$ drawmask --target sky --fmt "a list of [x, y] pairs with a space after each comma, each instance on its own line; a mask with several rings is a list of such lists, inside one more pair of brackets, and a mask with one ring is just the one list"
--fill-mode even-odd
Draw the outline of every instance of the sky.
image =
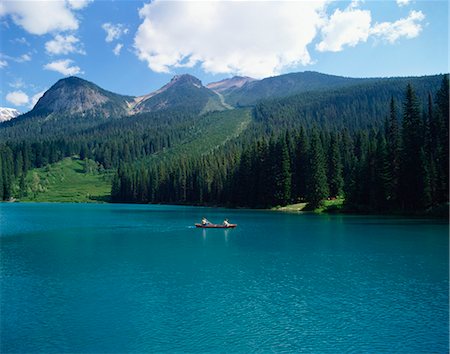
[[259, 79], [290, 72], [309, 71], [352, 77], [420, 76], [449, 72], [448, 43], [449, 7], [447, 1], [417, 0], [386, 0], [344, 1], [322, 0], [296, 1], [181, 1], [159, 0], [148, 1], [82, 0], [1, 0], [0, 5], [0, 106], [16, 108], [22, 112], [29, 111], [45, 91], [61, 78], [74, 75], [95, 83], [103, 88], [116, 93], [138, 96], [146, 94], [161, 87], [177, 74], [189, 73], [199, 78], [205, 84], [238, 75], [254, 77]]

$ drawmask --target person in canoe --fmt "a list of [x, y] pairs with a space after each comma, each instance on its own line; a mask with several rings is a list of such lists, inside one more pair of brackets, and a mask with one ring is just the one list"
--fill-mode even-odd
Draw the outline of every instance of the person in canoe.
[[211, 222], [209, 222], [204, 216], [201, 221], [202, 226], [205, 226], [211, 224]]
[[223, 225], [227, 227], [231, 226], [230, 225], [229, 221], [227, 220], [229, 219], [225, 219], [223, 222]]

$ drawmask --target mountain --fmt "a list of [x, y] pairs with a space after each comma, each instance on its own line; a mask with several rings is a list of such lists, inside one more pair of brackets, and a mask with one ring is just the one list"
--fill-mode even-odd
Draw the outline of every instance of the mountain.
[[208, 88], [216, 92], [217, 93], [229, 92], [232, 90], [238, 89], [250, 82], [257, 81], [257, 80], [249, 77], [235, 76], [229, 79], [225, 79], [217, 82], [213, 82], [205, 86]]
[[308, 71], [303, 72], [291, 73], [267, 78], [260, 80], [249, 80], [240, 87], [231, 87], [220, 92], [224, 95], [226, 102], [234, 106], [248, 106], [254, 104], [261, 99], [272, 98], [285, 97], [304, 92], [330, 89], [348, 86], [366, 82], [374, 81], [379, 79], [350, 78], [325, 74]]
[[[162, 136], [161, 129], [168, 129], [180, 139], [181, 134], [201, 130], [199, 116], [209, 112], [230, 110], [242, 106], [254, 107], [253, 120], [269, 122], [263, 130], [270, 131], [276, 126], [295, 125], [306, 117], [309, 125], [314, 121], [321, 125], [337, 127], [344, 125], [351, 129], [364, 127], [385, 118], [387, 107], [384, 102], [392, 96], [401, 101], [407, 83], [413, 85], [422, 102], [428, 93], [435, 91], [442, 79], [442, 75], [417, 77], [377, 78], [349, 78], [312, 72], [300, 72], [287, 74], [260, 80], [244, 77], [234, 77], [204, 86], [200, 80], [190, 75], [177, 75], [168, 83], [154, 92], [138, 97], [119, 95], [103, 89], [91, 82], [75, 77], [66, 78], [58, 81], [43, 95], [31, 111], [12, 120], [3, 123], [0, 128], [0, 139], [9, 140], [20, 140], [34, 138], [72, 137], [78, 133], [103, 136], [107, 133], [110, 139], [116, 136], [124, 136], [124, 130], [132, 134], [154, 131], [157, 136]], [[162, 149], [167, 145], [173, 145], [173, 136], [169, 144], [161, 138], [158, 143]], [[147, 150], [152, 151], [155, 147], [149, 146]], [[355, 93], [359, 98], [355, 104]]]
[[186, 74], [174, 76], [171, 81], [160, 89], [147, 95], [136, 98], [132, 109], [132, 113], [153, 112], [168, 109], [182, 109], [198, 113], [216, 110], [222, 110], [226, 108], [221, 102], [219, 96], [211, 90], [204, 86], [200, 80], [193, 76]]
[[0, 123], [3, 122], [8, 121], [15, 118], [21, 114], [19, 111], [13, 108], [0, 107]]
[[27, 113], [27, 117], [38, 116], [59, 115], [57, 114], [68, 115], [110, 117], [116, 117], [128, 114], [129, 108], [129, 104], [133, 99], [133, 97], [116, 94], [101, 88], [93, 83], [77, 77], [69, 77], [60, 80], [56, 83], [48, 90], [44, 94], [39, 100], [31, 111]]

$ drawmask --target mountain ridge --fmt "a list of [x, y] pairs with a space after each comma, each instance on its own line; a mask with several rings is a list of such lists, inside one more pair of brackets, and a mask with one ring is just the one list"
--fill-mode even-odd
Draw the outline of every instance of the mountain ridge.
[[[81, 116], [91, 113], [95, 115], [102, 115], [107, 118], [113, 116], [127, 116], [139, 113], [156, 111], [181, 106], [192, 106], [192, 99], [197, 98], [201, 107], [196, 107], [197, 112], [202, 112], [209, 101], [215, 102], [212, 106], [219, 110], [242, 106], [250, 106], [263, 99], [287, 97], [308, 91], [325, 90], [372, 82], [387, 80], [403, 80], [432, 77], [434, 75], [400, 77], [358, 78], [325, 74], [313, 71], [305, 71], [280, 75], [266, 78], [259, 80], [248, 77], [238, 76], [203, 85], [199, 79], [189, 74], [176, 75], [166, 84], [154, 91], [140, 96], [124, 95], [115, 93], [102, 88], [94, 83], [75, 76], [64, 78], [59, 80], [47, 90], [30, 111], [23, 116], [45, 116], [53, 113], [76, 114]], [[69, 90], [72, 97], [68, 97]]]
[[[301, 102], [307, 102], [311, 99], [318, 100], [326, 107], [334, 103], [323, 101], [324, 97], [337, 97], [335, 92], [347, 87], [356, 87], [360, 90], [371, 90], [370, 86], [377, 85], [384, 91], [384, 97], [398, 97], [408, 82], [419, 87], [419, 96], [423, 97], [424, 91], [436, 86], [442, 75], [414, 77], [380, 78], [348, 78], [312, 72], [299, 72], [259, 80], [243, 77], [235, 77], [206, 85], [221, 89], [222, 92], [214, 91], [203, 85], [199, 79], [188, 74], [174, 76], [170, 82], [149, 94], [137, 97], [116, 94], [100, 87], [93, 83], [77, 77], [71, 77], [58, 80], [40, 99], [32, 110], [12, 120], [0, 123], [0, 137], [15, 140], [38, 134], [45, 136], [65, 136], [97, 127], [108, 126], [108, 122], [121, 121], [117, 126], [129, 127], [141, 120], [147, 120], [149, 125], [154, 118], [161, 124], [173, 124], [174, 119], [190, 121], [196, 116], [210, 112], [232, 110], [242, 107], [252, 107], [258, 111], [259, 101], [271, 105], [270, 100], [290, 97]], [[283, 113], [272, 121], [283, 119]], [[290, 101], [276, 101], [277, 104]], [[332, 95], [324, 96], [327, 91]], [[352, 97], [347, 98], [351, 103]]]

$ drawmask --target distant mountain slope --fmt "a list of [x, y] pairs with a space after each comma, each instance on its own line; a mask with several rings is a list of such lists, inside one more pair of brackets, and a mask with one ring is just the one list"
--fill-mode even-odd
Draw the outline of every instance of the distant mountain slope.
[[190, 75], [180, 75], [175, 77], [161, 89], [146, 95], [138, 97], [119, 95], [103, 89], [88, 81], [75, 77], [71, 77], [59, 80], [42, 96], [32, 110], [13, 121], [3, 123], [0, 135], [11, 139], [24, 138], [29, 135], [54, 136], [65, 136], [101, 125], [109, 121], [144, 113], [169, 112], [181, 111], [186, 115], [201, 114], [213, 111], [219, 111], [232, 108], [223, 102], [223, 97], [203, 86], [200, 80]]
[[103, 89], [96, 85], [88, 81], [75, 77], [69, 77], [60, 80], [51, 87], [39, 100], [31, 111], [26, 114], [28, 117], [35, 116], [46, 116], [50, 114], [57, 114], [87, 116], [92, 116], [113, 117], [122, 116], [128, 114], [128, 102], [134, 99], [133, 97], [116, 94]]
[[222, 91], [227, 103], [236, 106], [247, 106], [255, 104], [258, 100], [269, 98], [285, 97], [307, 91], [325, 90], [353, 85], [360, 83], [379, 80], [377, 79], [351, 78], [324, 74], [316, 72], [306, 71], [307, 72], [292, 73], [271, 77], [256, 81], [248, 81], [241, 88], [230, 89]]
[[254, 116], [255, 122], [264, 124], [263, 131], [268, 131], [303, 126], [309, 127], [316, 126], [333, 130], [347, 129], [350, 131], [383, 125], [384, 120], [389, 116], [389, 103], [391, 98], [395, 99], [400, 115], [404, 99], [406, 86], [411, 83], [422, 107], [426, 107], [428, 94], [438, 91], [443, 79], [443, 75], [432, 76], [409, 78], [397, 78], [383, 79], [371, 82], [362, 82], [356, 85], [328, 90], [303, 92], [289, 97], [268, 99], [262, 100], [254, 106]]
[[[135, 103], [132, 109], [133, 113], [151, 112], [169, 109], [182, 109], [199, 113], [203, 111], [208, 104], [211, 106], [211, 110], [222, 110], [226, 108], [221, 104], [220, 99], [214, 92], [202, 85], [201, 81], [193, 76], [185, 74], [173, 77], [171, 81], [160, 89], [152, 93], [135, 99]], [[212, 102], [216, 104], [214, 106]]]
[[375, 119], [384, 119], [386, 104], [367, 103], [387, 101], [393, 96], [402, 99], [407, 83], [411, 83], [420, 97], [436, 90], [442, 78], [440, 75], [419, 77], [355, 79], [310, 72], [283, 75], [257, 81], [250, 78], [236, 77], [209, 84], [209, 88], [202, 85], [201, 81], [190, 75], [175, 76], [171, 81], [160, 89], [147, 95], [136, 97], [120, 95], [107, 91], [88, 81], [74, 77], [60, 80], [47, 91], [31, 111], [0, 125], [0, 140], [19, 140], [59, 138], [71, 138], [80, 133], [91, 134], [94, 128], [96, 136], [102, 136], [107, 132], [111, 138], [126, 131], [130, 134], [141, 134], [144, 130], [169, 129], [175, 138], [177, 129], [196, 129], [196, 116], [215, 111], [229, 110], [239, 106], [256, 106], [255, 113], [269, 112], [270, 124], [279, 125], [287, 115], [291, 117], [292, 112], [298, 112], [298, 120], [304, 115], [320, 124], [332, 121], [334, 126], [339, 126], [348, 120], [345, 116], [352, 115], [352, 120], [358, 119], [358, 126], [370, 124]]
[[222, 80], [217, 82], [213, 82], [205, 86], [208, 88], [216, 92], [220, 93], [229, 92], [232, 90], [238, 89], [245, 85], [245, 84], [251, 82], [256, 81], [258, 80], [248, 77], [234, 76], [234, 77], [227, 79]]
[[183, 141], [173, 147], [151, 155], [152, 161], [156, 161], [178, 159], [186, 157], [201, 156], [211, 152], [223, 146], [228, 141], [241, 135], [252, 121], [251, 109], [246, 108], [241, 109], [229, 110], [221, 112], [213, 112], [203, 115], [198, 122], [197, 129], [192, 130], [191, 134], [185, 137]]
[[12, 108], [0, 107], [0, 123], [6, 121], [8, 121], [15, 118], [21, 114], [17, 109]]

